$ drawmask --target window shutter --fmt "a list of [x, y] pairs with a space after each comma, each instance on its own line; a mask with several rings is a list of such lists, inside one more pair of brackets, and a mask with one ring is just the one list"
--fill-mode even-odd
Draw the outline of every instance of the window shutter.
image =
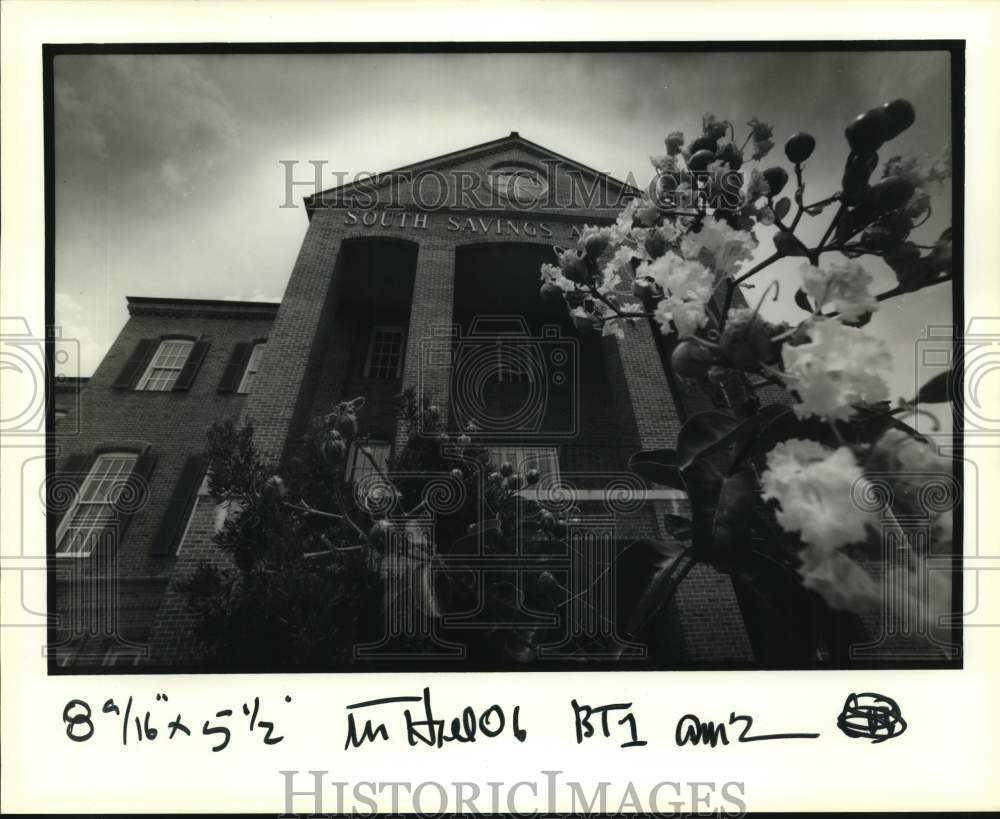
[[182, 369], [181, 370], [173, 387], [173, 391], [185, 391], [189, 390], [205, 357], [210, 344], [206, 341], [198, 341], [193, 346]]
[[131, 356], [111, 386], [116, 389], [132, 389], [146, 368], [159, 343], [158, 339], [141, 339], [137, 344]]
[[218, 388], [219, 393], [235, 393], [239, 386], [254, 346], [253, 342], [237, 342], [234, 348]]
[[151, 554], [160, 556], [175, 554], [194, 505], [205, 470], [205, 459], [200, 456], [193, 456], [188, 458], [181, 472], [161, 523], [152, 543]]
[[47, 512], [57, 527], [66, 513], [72, 507], [77, 492], [92, 466], [96, 456], [92, 454], [74, 455], [68, 456], [59, 470], [51, 476], [47, 483]]
[[126, 530], [134, 513], [139, 511], [149, 499], [149, 493], [148, 482], [157, 461], [157, 456], [141, 455], [137, 460], [135, 465], [127, 480], [128, 488], [122, 492], [116, 505], [116, 509], [118, 513], [117, 526], [118, 546], [122, 544]]

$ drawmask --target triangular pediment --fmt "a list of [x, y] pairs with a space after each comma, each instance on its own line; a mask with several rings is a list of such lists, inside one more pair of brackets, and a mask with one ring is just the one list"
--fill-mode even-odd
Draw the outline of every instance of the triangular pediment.
[[432, 211], [517, 211], [531, 213], [559, 211], [568, 214], [575, 212], [581, 216], [613, 214], [639, 193], [634, 187], [597, 170], [528, 140], [513, 132], [506, 137], [398, 168], [324, 191], [304, 200], [309, 213], [321, 208], [413, 208]]

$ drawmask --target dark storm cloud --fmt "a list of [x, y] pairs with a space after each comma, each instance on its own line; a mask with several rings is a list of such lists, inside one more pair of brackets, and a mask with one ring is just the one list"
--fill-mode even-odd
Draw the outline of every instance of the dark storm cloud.
[[87, 170], [106, 166], [122, 183], [141, 186], [148, 193], [185, 196], [191, 193], [208, 169], [226, 160], [239, 145], [239, 127], [228, 103], [216, 85], [209, 79], [198, 60], [172, 57], [119, 55], [90, 57], [65, 55], [56, 59], [55, 98], [59, 121], [56, 149], [59, 172], [86, 174]]
[[[936, 154], [948, 136], [949, 73], [946, 55], [923, 53], [754, 53], [617, 54], [265, 55], [61, 57], [56, 60], [56, 284], [63, 306], [56, 320], [89, 341], [84, 370], [92, 367], [126, 320], [125, 294], [215, 298], [280, 298], [307, 224], [302, 209], [279, 209], [285, 197], [282, 160], [298, 160], [300, 179], [310, 178], [308, 160], [318, 159], [347, 174], [385, 170], [519, 131], [523, 136], [621, 179], [631, 174], [642, 184], [651, 176], [648, 157], [662, 152], [664, 135], [677, 128], [693, 136], [707, 111], [732, 120], [740, 134], [752, 115], [774, 123], [779, 162], [781, 140], [799, 128], [817, 135], [817, 150], [808, 167], [809, 194], [836, 190], [845, 150], [842, 129], [860, 111], [894, 97], [908, 97], [918, 108], [918, 125], [892, 144], [901, 153]], [[787, 264], [772, 273], [782, 284], [782, 298], [769, 311], [791, 311], [796, 270]], [[869, 326], [891, 339], [907, 319], [888, 309]], [[947, 299], [921, 300], [940, 322], [949, 318]], [[770, 235], [761, 235], [761, 253], [770, 253]], [[892, 274], [873, 268], [875, 278]]]

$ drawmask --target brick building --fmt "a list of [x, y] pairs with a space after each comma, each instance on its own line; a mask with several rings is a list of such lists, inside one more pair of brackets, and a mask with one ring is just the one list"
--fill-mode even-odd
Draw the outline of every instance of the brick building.
[[[675, 382], [664, 365], [671, 346], [643, 323], [626, 329], [624, 338], [579, 334], [560, 307], [547, 305], [538, 297], [539, 266], [552, 258], [552, 247], [572, 243], [584, 225], [610, 223], [635, 190], [515, 134], [397, 170], [368, 183], [343, 186], [305, 199], [309, 225], [280, 304], [129, 297], [129, 320], [104, 359], [56, 425], [60, 464], [50, 487], [50, 535], [56, 568], [53, 608], [61, 614], [53, 663], [74, 667], [130, 664], [175, 667], [197, 663], [190, 637], [191, 616], [170, 584], [202, 562], [220, 560], [211, 538], [223, 515], [206, 493], [201, 453], [206, 428], [224, 416], [250, 417], [263, 453], [276, 462], [300, 438], [309, 419], [342, 399], [365, 395], [364, 424], [377, 457], [385, 458], [405, 434], [393, 398], [407, 385], [429, 394], [457, 429], [475, 420], [496, 457], [534, 464], [580, 490], [585, 503], [598, 504], [614, 518], [618, 542], [643, 535], [666, 538], [661, 515], [683, 508], [683, 494], [655, 486], [640, 505], [608, 506], [606, 488], [618, 481], [638, 481], [626, 471], [627, 458], [638, 449], [671, 447], [686, 415], [714, 405], [700, 390]], [[755, 658], [737, 594], [730, 578], [700, 565], [682, 586], [673, 604], [672, 652], [679, 664], [751, 665]], [[107, 493], [117, 478], [127, 488], [113, 504]]]

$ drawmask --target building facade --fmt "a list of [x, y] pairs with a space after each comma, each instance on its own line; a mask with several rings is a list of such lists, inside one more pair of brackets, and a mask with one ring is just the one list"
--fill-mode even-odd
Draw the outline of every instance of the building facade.
[[[280, 304], [130, 297], [128, 322], [99, 366], [57, 423], [58, 468], [50, 489], [50, 538], [56, 568], [52, 604], [60, 620], [52, 663], [66, 667], [115, 666], [191, 667], [199, 662], [191, 636], [193, 620], [172, 583], [202, 563], [223, 561], [211, 538], [225, 516], [207, 494], [202, 453], [207, 427], [226, 416], [253, 420], [257, 446], [275, 464], [297, 447], [311, 418], [342, 400], [365, 396], [362, 424], [377, 458], [385, 458], [407, 437], [395, 397], [410, 385], [431, 398], [456, 430], [473, 421], [498, 459], [530, 462], [577, 489], [591, 502], [616, 481], [639, 481], [626, 470], [629, 456], [639, 450], [672, 447], [686, 416], [734, 403], [674, 378], [666, 365], [671, 345], [641, 321], [618, 337], [578, 332], [562, 308], [539, 299], [539, 269], [556, 247], [572, 245], [586, 224], [609, 224], [636, 190], [514, 134], [305, 199], [309, 225]], [[671, 606], [672, 652], [679, 665], [753, 665], [754, 651], [737, 591], [729, 577], [699, 565], [681, 586]], [[647, 498], [642, 504], [612, 509], [619, 542], [646, 536], [669, 540], [662, 515], [684, 510], [683, 493], [639, 483]]]

